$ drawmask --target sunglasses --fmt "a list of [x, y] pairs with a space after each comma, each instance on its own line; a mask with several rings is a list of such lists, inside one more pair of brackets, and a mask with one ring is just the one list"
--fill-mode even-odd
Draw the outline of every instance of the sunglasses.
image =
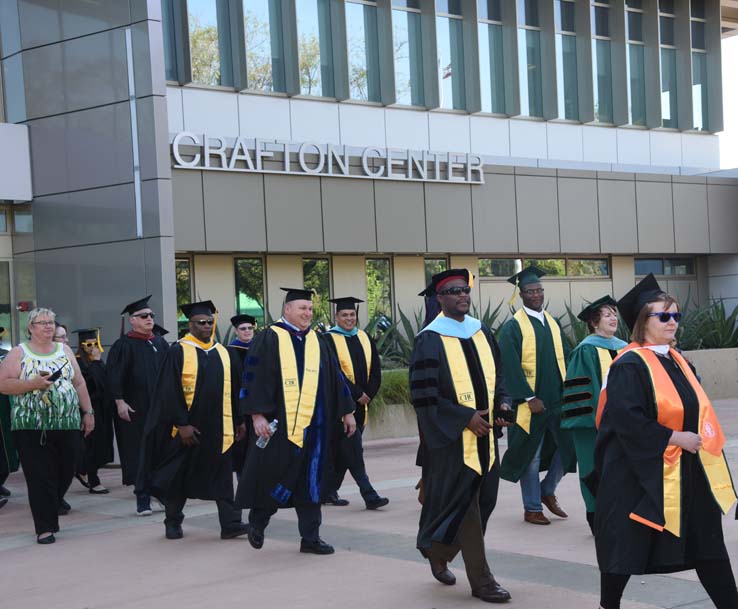
[[200, 326], [204, 326], [208, 325], [211, 326], [215, 323], [213, 319], [205, 319], [203, 320], [195, 320], [192, 322]]
[[661, 312], [659, 313], [650, 313], [647, 317], [657, 317], [661, 323], [668, 323], [671, 318], [677, 323], [679, 323], [682, 317], [682, 312]]
[[470, 294], [471, 290], [470, 286], [462, 286], [464, 287], [458, 286], [460, 287], [453, 287], [439, 291], [438, 294], [441, 295], [449, 295], [458, 296], [462, 294], [466, 294], [466, 295]]
[[148, 313], [143, 313], [131, 315], [130, 317], [135, 317], [143, 319], [147, 319], [149, 318], [154, 319], [156, 315], [152, 312], [146, 312]]
[[97, 342], [95, 341], [84, 341], [86, 342], [82, 342], [81, 345], [83, 347], [89, 348], [97, 346]]

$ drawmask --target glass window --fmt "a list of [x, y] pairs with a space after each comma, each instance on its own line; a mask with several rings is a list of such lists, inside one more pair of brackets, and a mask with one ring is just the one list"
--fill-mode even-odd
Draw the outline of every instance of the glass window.
[[267, 91], [286, 91], [284, 61], [281, 4], [280, 0], [243, 0], [245, 45], [247, 66], [247, 81], [249, 89]]
[[691, 21], [692, 44], [692, 48], [704, 50], [706, 49], [706, 45], [705, 22], [699, 21]]
[[694, 275], [694, 259], [690, 258], [666, 258], [664, 261], [664, 274], [673, 276], [676, 275]]
[[264, 272], [264, 266], [261, 258], [237, 258], [235, 262], [236, 300], [236, 314], [247, 314], [256, 318], [259, 325], [265, 325]]
[[691, 0], [691, 16], [695, 18], [706, 19], [705, 1], [703, 0]]
[[314, 323], [323, 323], [328, 324], [331, 322], [330, 313], [330, 267], [328, 259], [320, 258], [303, 258], [303, 285], [305, 289], [310, 289], [314, 290], [316, 294], [313, 298], [313, 319]]
[[644, 276], [652, 273], [655, 275], [664, 275], [663, 260], [659, 258], [655, 259], [638, 258], [634, 260], [635, 268], [635, 275], [640, 276]]
[[192, 280], [191, 263], [190, 259], [175, 259], [176, 292], [177, 304], [178, 308], [177, 315], [177, 337], [179, 337], [182, 331], [187, 331], [188, 321], [182, 312], [181, 305], [192, 302]]
[[166, 80], [176, 81], [178, 78], [177, 74], [176, 55], [176, 46], [174, 30], [174, 19], [173, 4], [172, 0], [162, 0], [162, 23]]
[[628, 72], [630, 111], [630, 123], [634, 125], [646, 126], [646, 91], [645, 76], [644, 45], [628, 44]]
[[493, 258], [489, 259], [479, 259], [478, 263], [479, 267], [479, 273], [480, 277], [508, 278], [522, 270], [522, 260], [518, 258], [510, 259], [502, 259]]
[[675, 35], [674, 18], [661, 16], [659, 20], [660, 24], [660, 42], [664, 45], [674, 46], [675, 42]]
[[0, 210], [0, 233], [7, 233], [8, 231], [7, 220], [7, 211], [5, 210]]
[[526, 258], [525, 262], [525, 266], [534, 265], [546, 272], [547, 275], [552, 276], [566, 276], [566, 261], [564, 258], [558, 259], [544, 259]]
[[398, 7], [414, 9], [420, 10], [420, 0], [392, 0], [392, 5]]
[[601, 259], [567, 259], [567, 275], [571, 277], [604, 277], [609, 276], [609, 266], [608, 259], [605, 258]]
[[478, 0], [478, 18], [481, 20], [498, 21], [498, 22], [502, 21], [501, 0]]
[[15, 210], [13, 215], [14, 217], [14, 233], [33, 233], [33, 225], [32, 212], [29, 210]]
[[444, 108], [464, 109], [466, 105], [465, 92], [463, 35], [463, 20], [455, 17], [437, 16], [436, 21], [439, 76], [440, 106]]
[[699, 130], [708, 130], [708, 90], [707, 67], [707, 54], [693, 51], [692, 56], [692, 92], [694, 129]]
[[520, 77], [521, 96], [520, 94], [521, 114], [533, 117], [543, 117], [542, 89], [541, 56], [540, 31], [535, 30], [519, 29]]
[[[401, 104], [419, 106], [424, 106], [424, 91], [422, 52], [421, 17], [420, 12], [393, 9], [393, 42], [396, 96], [396, 103]], [[407, 5], [414, 4], [408, 0]]]
[[3, 349], [10, 350], [12, 346], [11, 334], [10, 329], [12, 327], [11, 308], [10, 275], [10, 266], [9, 262], [0, 262], [0, 326], [6, 329], [2, 334], [0, 338], [0, 345]]
[[221, 33], [228, 31], [227, 6], [214, 0], [187, 0], [192, 76], [192, 81], [197, 84], [232, 86], [230, 63], [231, 55], [228, 46], [228, 36]]
[[518, 19], [520, 24], [535, 27], [539, 27], [540, 23], [539, 19], [538, 0], [518, 0]]
[[663, 13], [674, 14], [675, 10], [674, 5], [674, 0], [659, 0], [659, 11]]
[[610, 40], [595, 39], [593, 42], [595, 61], [594, 65], [595, 73], [594, 100], [595, 120], [605, 123], [613, 123], [612, 71], [611, 52]]
[[578, 120], [579, 116], [578, 111], [577, 58], [577, 45], [576, 36], [561, 34], [557, 34], [556, 38], [557, 80], [559, 84], [558, 91], [558, 102], [559, 116], [569, 120]]
[[626, 4], [627, 8], [638, 9], [642, 9], [643, 7], [642, 0], [626, 0]]
[[627, 36], [629, 41], [634, 41], [643, 42], [643, 13], [631, 11], [627, 12]]
[[436, 9], [437, 13], [443, 13], [455, 15], [460, 16], [462, 15], [461, 0], [436, 0]]
[[610, 37], [609, 22], [609, 8], [601, 6], [593, 6], [592, 11], [593, 32], [597, 36]]
[[576, 25], [575, 10], [576, 6], [574, 2], [562, 0], [557, 0], [557, 10], [556, 12], [557, 22], [556, 26], [559, 31], [570, 32], [576, 32]]
[[481, 98], [481, 111], [502, 114], [506, 114], [505, 99], [504, 59], [503, 30], [502, 25], [480, 22], [479, 27]]
[[448, 260], [445, 258], [426, 258], [424, 262], [425, 266], [425, 281], [426, 285], [430, 284], [432, 275], [448, 270]]
[[661, 48], [661, 96], [662, 118], [662, 127], [676, 128], [678, 115], [677, 100], [676, 59], [676, 53], [675, 49]]
[[331, 27], [330, 0], [296, 0], [300, 93], [304, 95], [335, 97], [333, 73], [333, 61]]
[[350, 98], [358, 100], [380, 102], [379, 58], [377, 15], [377, 7], [372, 5], [350, 2], [346, 2], [346, 19], [348, 54], [349, 84]]
[[368, 319], [371, 320], [378, 315], [384, 315], [392, 319], [392, 297], [391, 264], [389, 258], [371, 258], [366, 260], [365, 264], [367, 284], [367, 307]]

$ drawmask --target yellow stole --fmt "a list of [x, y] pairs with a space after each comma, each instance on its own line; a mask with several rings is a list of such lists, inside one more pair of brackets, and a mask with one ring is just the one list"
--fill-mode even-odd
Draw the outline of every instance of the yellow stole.
[[[332, 339], [336, 348], [339, 362], [342, 371], [347, 378], [353, 383], [355, 383], [355, 376], [353, 364], [348, 348], [346, 337], [339, 333], [332, 332], [328, 334]], [[371, 344], [368, 335], [363, 330], [359, 329], [357, 334], [365, 357], [366, 364], [367, 378], [371, 375], [372, 357]]]
[[[534, 393], [536, 389], [537, 367], [537, 351], [535, 333], [532, 323], [524, 309], [519, 309], [514, 316], [521, 330], [522, 338], [521, 368]], [[566, 378], [566, 364], [560, 328], [555, 319], [545, 310], [544, 316], [549, 326], [552, 336], [557, 361], [562, 381]], [[530, 426], [532, 413], [527, 402], [522, 402], [518, 406], [516, 422], [526, 433], [530, 433]]]
[[[451, 374], [457, 401], [461, 405], [476, 410], [476, 401], [474, 389], [471, 377], [461, 344], [458, 338], [440, 335]], [[487, 417], [488, 422], [493, 422], [493, 414], [496, 379], [496, 368], [491, 348], [482, 330], [478, 330], [472, 337], [483, 371], [487, 392], [489, 411]], [[477, 436], [470, 429], [464, 429], [462, 434], [464, 463], [478, 474], [482, 475], [482, 468], [478, 450]], [[494, 439], [490, 430], [489, 445], [489, 470], [494, 465], [495, 459]]]
[[600, 387], [604, 384], [607, 373], [611, 364], [612, 364], [613, 358], [609, 350], [601, 347], [596, 347], [597, 352], [599, 360], [601, 378], [601, 382]]
[[[207, 352], [214, 348], [219, 355], [223, 369], [223, 395], [222, 400], [223, 434], [222, 453], [226, 452], [234, 442], [232, 414], [231, 373], [230, 356], [226, 348], [212, 340], [208, 343], [203, 343], [188, 334], [178, 342], [182, 348], [184, 359], [181, 377], [181, 382], [187, 410], [191, 409], [194, 399], [199, 366], [197, 354], [198, 347]], [[172, 432], [172, 437], [176, 436], [177, 430], [174, 426]]]
[[290, 333], [277, 325], [269, 328], [276, 333], [278, 338], [283, 394], [285, 406], [287, 432], [288, 440], [302, 449], [304, 438], [304, 431], [310, 424], [315, 408], [319, 378], [320, 364], [320, 346], [317, 336], [313, 330], [309, 332], [304, 336], [305, 344], [304, 366], [301, 386], [300, 385], [296, 359]]

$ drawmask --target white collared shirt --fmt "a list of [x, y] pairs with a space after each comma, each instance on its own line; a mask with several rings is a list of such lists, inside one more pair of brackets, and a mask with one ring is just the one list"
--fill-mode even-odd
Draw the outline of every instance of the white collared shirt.
[[545, 326], [546, 324], [545, 320], [545, 316], [543, 310], [539, 311], [535, 311], [527, 307], [523, 306], [523, 308], [528, 315], [537, 319]]

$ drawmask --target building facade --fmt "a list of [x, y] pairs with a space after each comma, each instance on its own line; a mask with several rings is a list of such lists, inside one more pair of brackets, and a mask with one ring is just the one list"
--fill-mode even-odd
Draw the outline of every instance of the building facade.
[[506, 304], [513, 290], [504, 280], [531, 260], [549, 272], [545, 295], [556, 314], [610, 292], [620, 296], [642, 275], [653, 271], [681, 301], [701, 302], [713, 296], [738, 305], [738, 180], [714, 175], [720, 165], [717, 135], [723, 124], [721, 39], [738, 28], [733, 2], [686, 0], [143, 0], [113, 1], [6, 0], [0, 3], [0, 49], [5, 129], [15, 129], [29, 140], [14, 144], [28, 156], [33, 186], [19, 196], [0, 183], [0, 199], [8, 200], [7, 254], [9, 323], [18, 338], [29, 304], [51, 305], [73, 327], [99, 325], [110, 343], [117, 332], [116, 316], [124, 304], [150, 292], [166, 327], [175, 328], [178, 302], [211, 298], [224, 317], [246, 311], [266, 320], [280, 315], [282, 286], [311, 286], [319, 292], [318, 318], [328, 317], [327, 298], [351, 294], [368, 301], [359, 314], [363, 323], [378, 314], [413, 317], [430, 273], [453, 266], [467, 266], [477, 277], [473, 301], [478, 312]]

